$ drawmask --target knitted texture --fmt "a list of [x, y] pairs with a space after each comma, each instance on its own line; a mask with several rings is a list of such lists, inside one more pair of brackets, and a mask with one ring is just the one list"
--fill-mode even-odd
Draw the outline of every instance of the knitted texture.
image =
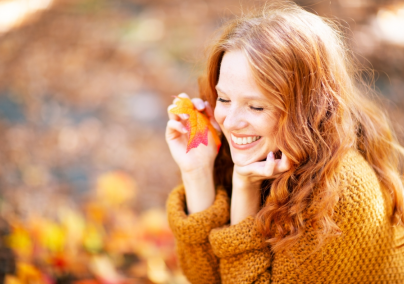
[[[177, 188], [170, 195], [167, 206], [169, 222], [177, 241], [178, 256], [184, 273], [192, 283], [353, 283], [404, 283], [404, 229], [391, 223], [391, 206], [383, 191], [373, 170], [363, 157], [356, 150], [352, 150], [342, 159], [338, 172], [341, 181], [339, 200], [334, 210], [333, 219], [341, 230], [341, 234], [328, 238], [320, 248], [311, 222], [306, 222], [305, 232], [294, 246], [285, 251], [272, 254], [255, 227], [254, 219], [249, 217], [233, 227], [226, 225], [229, 214], [229, 202], [224, 191], [218, 191], [215, 202], [212, 206], [203, 212], [186, 216], [185, 191]], [[183, 225], [185, 219], [192, 218], [192, 224]], [[312, 215], [308, 213], [304, 216], [306, 221]], [[226, 215], [226, 222], [222, 218]], [[198, 265], [197, 269], [192, 265]]]
[[208, 239], [211, 229], [222, 226], [229, 222], [230, 214], [230, 202], [225, 190], [220, 188], [217, 191], [214, 204], [204, 211], [187, 215], [185, 211], [186, 206], [185, 191], [183, 185], [180, 185], [171, 192], [167, 201], [167, 212], [169, 224], [177, 241], [176, 248], [180, 265], [188, 279], [193, 283], [221, 283], [219, 269], [219, 260], [214, 254]]
[[[266, 272], [267, 268], [270, 267], [271, 257], [271, 251], [262, 235], [257, 230], [255, 221], [253, 217], [248, 217], [238, 224], [231, 226], [226, 226], [222, 228], [213, 229], [210, 234], [209, 238], [214, 254], [220, 258], [220, 270], [228, 272], [222, 275], [222, 283], [251, 283], [257, 280], [258, 276]], [[265, 278], [267, 284], [270, 278], [269, 272]]]

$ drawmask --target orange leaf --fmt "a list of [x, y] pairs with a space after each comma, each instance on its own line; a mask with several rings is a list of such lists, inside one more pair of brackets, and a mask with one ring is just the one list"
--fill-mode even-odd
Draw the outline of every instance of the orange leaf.
[[195, 148], [201, 143], [207, 146], [208, 142], [208, 130], [210, 130], [213, 135], [214, 141], [217, 146], [217, 150], [219, 151], [221, 144], [221, 142], [216, 130], [212, 125], [207, 117], [201, 112], [196, 109], [193, 104], [191, 100], [187, 98], [177, 97], [179, 99], [176, 103], [176, 107], [170, 109], [170, 112], [174, 114], [189, 114], [189, 119], [187, 122], [186, 127], [188, 131], [188, 135], [187, 154], [191, 148]]

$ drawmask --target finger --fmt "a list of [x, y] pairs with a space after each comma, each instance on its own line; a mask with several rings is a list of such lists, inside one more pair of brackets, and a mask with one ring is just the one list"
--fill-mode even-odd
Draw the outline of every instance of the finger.
[[185, 93], [181, 93], [177, 96], [184, 98], [189, 98], [189, 96]]
[[264, 175], [265, 161], [263, 162], [256, 162], [243, 166], [237, 166], [237, 170], [239, 174], [247, 176], [250, 175], [267, 176], [265, 175]]
[[263, 175], [267, 177], [272, 177], [274, 173], [274, 170], [276, 165], [274, 155], [272, 151], [267, 155], [267, 158], [265, 162], [265, 165], [263, 169]]
[[282, 155], [281, 159], [276, 160], [276, 165], [275, 170], [277, 173], [281, 173], [287, 171], [291, 168], [291, 163], [290, 161], [284, 153], [282, 153]]
[[180, 121], [174, 120], [169, 120], [167, 123], [166, 134], [166, 138], [169, 139], [174, 139], [181, 135], [186, 133], [188, 132], [186, 128]]
[[205, 111], [213, 127], [221, 133], [221, 129], [219, 125], [216, 120], [215, 120], [213, 111], [211, 106], [210, 105], [208, 101], [205, 101]]
[[180, 121], [182, 119], [181, 116], [182, 115], [178, 115], [170, 112], [171, 109], [176, 107], [176, 105], [172, 104], [168, 106], [167, 111], [169, 119], [172, 120]]
[[194, 106], [197, 110], [202, 111], [205, 109], [205, 104], [202, 99], [198, 98], [194, 98], [190, 100], [193, 102]]

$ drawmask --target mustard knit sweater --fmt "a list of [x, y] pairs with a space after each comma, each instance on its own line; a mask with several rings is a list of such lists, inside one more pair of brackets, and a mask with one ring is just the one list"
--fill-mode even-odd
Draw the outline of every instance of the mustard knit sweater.
[[317, 244], [313, 229], [307, 221], [306, 232], [296, 245], [286, 252], [272, 254], [270, 248], [255, 227], [254, 218], [250, 217], [235, 225], [229, 226], [230, 205], [228, 196], [224, 190], [219, 188], [213, 205], [204, 211], [188, 215], [186, 214], [185, 193], [183, 186], [176, 187], [169, 196], [167, 203], [168, 220], [176, 239], [177, 251], [182, 270], [191, 283], [397, 283], [404, 283], [404, 228], [393, 225], [390, 220], [392, 209], [387, 204], [374, 171], [357, 151], [351, 150], [342, 160], [339, 172], [343, 186], [339, 201], [335, 208], [333, 218], [343, 233], [330, 240], [319, 249], [314, 251]]

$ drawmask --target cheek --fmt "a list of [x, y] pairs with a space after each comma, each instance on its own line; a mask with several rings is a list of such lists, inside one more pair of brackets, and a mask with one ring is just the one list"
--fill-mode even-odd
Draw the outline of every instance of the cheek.
[[219, 106], [216, 106], [215, 110], [214, 111], [214, 117], [217, 122], [221, 125], [223, 125], [223, 123], [225, 119], [226, 115], [224, 109]]
[[273, 117], [271, 117], [265, 116], [261, 117], [250, 120], [253, 127], [259, 134], [265, 137], [268, 137], [273, 138], [277, 131], [277, 121], [272, 118]]
[[269, 136], [270, 138], [275, 140], [275, 136], [277, 135], [278, 129], [278, 125], [277, 121], [272, 120], [272, 121], [267, 122], [266, 126], [265, 127], [265, 134], [266, 132], [268, 137]]

